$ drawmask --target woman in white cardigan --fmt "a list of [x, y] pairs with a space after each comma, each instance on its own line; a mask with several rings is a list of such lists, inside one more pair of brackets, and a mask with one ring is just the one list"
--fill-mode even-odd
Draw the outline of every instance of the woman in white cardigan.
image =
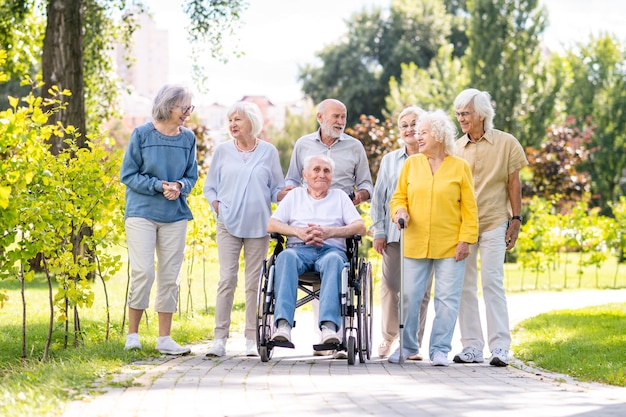
[[285, 186], [277, 149], [271, 144], [258, 138], [263, 126], [263, 118], [258, 105], [248, 102], [237, 102], [227, 111], [229, 133], [233, 140], [217, 145], [203, 191], [217, 217], [217, 239], [220, 276], [218, 284], [215, 317], [214, 342], [206, 356], [223, 356], [226, 352], [225, 346], [229, 333], [234, 296], [236, 289], [240, 255], [243, 247], [245, 268], [245, 322], [246, 356], [256, 356], [256, 309], [258, 281], [263, 261], [267, 255], [269, 240], [266, 230], [271, 211], [271, 203], [279, 201], [288, 190]]

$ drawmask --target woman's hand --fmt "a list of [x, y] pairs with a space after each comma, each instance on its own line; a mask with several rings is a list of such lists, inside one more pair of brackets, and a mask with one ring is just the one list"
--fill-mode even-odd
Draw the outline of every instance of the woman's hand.
[[399, 219], [403, 219], [404, 221], [404, 228], [408, 227], [408, 225], [410, 217], [405, 209], [401, 208], [396, 213], [393, 218], [393, 222], [397, 224], [399, 231], [401, 228], [399, 223]]
[[176, 182], [174, 182], [162, 181], [163, 191], [163, 193], [166, 199], [171, 200], [176, 200], [180, 195], [180, 191], [181, 187], [180, 183]]
[[278, 192], [277, 197], [277, 201], [282, 201], [282, 199], [286, 196], [288, 192], [294, 188], [294, 186], [290, 185], [288, 185], [280, 191]]
[[456, 249], [455, 256], [455, 261], [461, 261], [468, 257], [469, 255], [469, 244], [466, 242], [458, 242]]

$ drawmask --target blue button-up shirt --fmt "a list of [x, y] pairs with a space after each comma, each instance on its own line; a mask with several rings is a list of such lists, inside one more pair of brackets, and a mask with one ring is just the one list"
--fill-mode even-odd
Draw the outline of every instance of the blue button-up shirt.
[[408, 157], [405, 145], [403, 147], [388, 154], [382, 158], [371, 202], [370, 214], [373, 224], [369, 227], [375, 238], [386, 238], [388, 242], [398, 242], [400, 239], [400, 233], [397, 227], [391, 220], [389, 205], [391, 199], [395, 191], [401, 169], [405, 161]]

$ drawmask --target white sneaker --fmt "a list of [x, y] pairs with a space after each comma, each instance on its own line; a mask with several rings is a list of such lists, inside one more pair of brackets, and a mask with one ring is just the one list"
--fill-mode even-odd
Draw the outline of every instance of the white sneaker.
[[132, 350], [141, 349], [142, 347], [141, 343], [139, 342], [139, 338], [138, 333], [134, 333], [130, 334], [127, 334], [126, 339], [124, 350]]
[[322, 343], [325, 344], [338, 344], [339, 342], [339, 336], [336, 330], [333, 330], [326, 326], [327, 325], [322, 325], [321, 329], [321, 333]]
[[436, 351], [432, 354], [434, 355], [431, 357], [431, 362], [433, 366], [449, 366], [448, 358], [447, 355], [440, 351]]
[[188, 347], [181, 346], [168, 336], [163, 337], [158, 337], [156, 346], [156, 350], [163, 354], [176, 355], [182, 355], [189, 354], [192, 350]]
[[272, 336], [272, 341], [291, 342], [291, 332], [292, 326], [284, 319], [280, 319], [276, 328]]
[[206, 356], [213, 357], [219, 357], [224, 356], [226, 352], [225, 347], [227, 339], [225, 338], [221, 338], [223, 339], [215, 339], [213, 343], [213, 345], [208, 351], [206, 355]]
[[492, 356], [491, 355], [490, 365], [491, 365], [499, 367], [504, 367], [508, 365], [508, 361], [509, 351], [505, 349], [497, 348], [491, 352]]
[[254, 357], [258, 356], [257, 346], [256, 344], [256, 340], [250, 339], [246, 339], [246, 356], [250, 357]]

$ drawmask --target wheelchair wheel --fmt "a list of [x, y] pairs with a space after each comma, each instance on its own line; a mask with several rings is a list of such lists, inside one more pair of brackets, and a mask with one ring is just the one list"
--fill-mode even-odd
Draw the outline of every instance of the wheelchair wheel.
[[259, 346], [259, 354], [262, 362], [268, 362], [270, 359], [272, 350], [267, 347], [269, 346], [266, 345], [264, 346]]
[[347, 360], [349, 365], [354, 365], [355, 363], [355, 357], [356, 341], [354, 336], [350, 336], [348, 339], [347, 356]]
[[257, 320], [256, 335], [257, 349], [262, 362], [268, 362], [272, 355], [272, 347], [268, 345], [271, 335], [272, 326], [271, 299], [268, 295], [268, 289], [273, 279], [274, 265], [269, 266], [269, 272], [265, 261], [259, 281], [259, 285], [257, 297]]
[[373, 303], [372, 279], [371, 272], [371, 263], [361, 260], [359, 267], [359, 278], [360, 290], [357, 299], [357, 306], [358, 316], [357, 314], [359, 336], [358, 345], [359, 358], [360, 364], [371, 358], [372, 335], [371, 333], [373, 322], [372, 312], [371, 310]]

